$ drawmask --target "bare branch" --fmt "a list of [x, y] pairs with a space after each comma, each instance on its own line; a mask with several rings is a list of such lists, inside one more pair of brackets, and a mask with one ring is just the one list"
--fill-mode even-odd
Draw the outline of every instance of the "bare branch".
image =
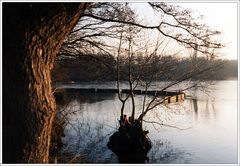
[[193, 127], [184, 128], [180, 128], [176, 126], [166, 124], [155, 121], [149, 121], [143, 120], [144, 122], [153, 124], [157, 124], [161, 126], [173, 128], [180, 130], [187, 130]]

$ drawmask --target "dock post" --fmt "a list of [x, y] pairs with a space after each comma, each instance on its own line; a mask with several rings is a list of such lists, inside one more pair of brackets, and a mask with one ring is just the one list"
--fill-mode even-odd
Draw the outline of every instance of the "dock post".
[[168, 99], [168, 103], [171, 103], [171, 97], [169, 95]]

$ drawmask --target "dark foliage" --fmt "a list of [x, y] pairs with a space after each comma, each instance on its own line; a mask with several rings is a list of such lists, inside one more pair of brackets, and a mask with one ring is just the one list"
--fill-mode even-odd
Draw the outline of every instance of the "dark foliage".
[[[55, 62], [56, 66], [61, 66], [59, 67], [55, 67], [53, 71], [53, 75], [55, 82], [59, 82], [74, 81], [76, 82], [81, 81], [112, 81], [116, 80], [116, 61], [113, 56], [106, 55], [100, 54], [88, 56], [83, 56], [80, 58], [67, 58], [59, 60]], [[172, 57], [165, 57], [161, 59], [153, 59], [146, 65], [144, 70], [145, 78], [147, 78], [147, 76], [151, 70], [151, 66], [155, 65], [157, 71], [165, 71], [165, 75], [161, 74], [156, 80], [171, 80], [179, 76], [187, 71], [192, 67], [193, 61], [192, 59], [179, 59]], [[237, 75], [238, 67], [237, 60], [221, 60], [223, 59], [215, 60], [208, 60], [204, 58], [200, 58], [195, 59], [198, 63], [202, 62], [205, 64], [204, 67], [222, 63], [223, 64], [221, 67], [217, 68], [210, 72], [203, 75], [205, 76], [196, 76], [191, 79], [216, 80], [221, 80], [230, 79], [238, 76]], [[140, 64], [144, 63], [144, 57], [140, 56], [134, 61], [133, 68], [136, 75], [142, 66]], [[121, 80], [125, 80], [127, 77], [128, 67], [126, 62], [122, 67], [123, 68], [123, 72], [121, 76]], [[203, 66], [199, 66], [200, 69]]]

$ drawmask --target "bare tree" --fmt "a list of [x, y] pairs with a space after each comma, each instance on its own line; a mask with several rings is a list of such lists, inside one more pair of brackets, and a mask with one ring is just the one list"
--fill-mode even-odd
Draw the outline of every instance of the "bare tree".
[[[145, 54], [144, 56], [145, 60], [141, 63], [136, 64], [134, 61], [139, 53], [139, 52], [143, 53], [141, 49], [133, 49], [133, 41], [137, 42], [132, 35], [127, 36], [128, 47], [126, 51], [128, 71], [127, 77], [129, 88], [129, 93], [122, 106], [121, 111], [121, 117], [125, 117], [124, 119], [120, 118], [120, 120], [126, 121], [126, 115], [123, 115], [126, 99], [127, 101], [130, 96], [132, 105], [132, 113], [129, 118], [129, 122], [133, 124], [136, 120], [142, 123], [143, 122], [143, 118], [148, 112], [161, 105], [163, 105], [167, 102], [171, 100], [171, 95], [169, 96], [166, 91], [173, 87], [178, 85], [177, 90], [175, 87], [175, 101], [181, 101], [183, 98], [183, 93], [181, 92], [194, 88], [206, 88], [207, 84], [201, 83], [210, 76], [210, 72], [212, 72], [222, 66], [223, 63], [217, 63], [209, 64], [212, 60], [205, 58], [195, 58], [194, 63], [191, 57], [190, 63], [185, 69], [179, 72], [181, 63], [178, 59], [167, 56], [163, 54], [163, 50], [159, 51], [162, 46], [163, 42], [158, 40], [154, 45], [155, 46], [152, 52], [148, 52], [148, 47], [152, 44], [147, 43], [145, 47]], [[137, 86], [142, 87], [143, 101], [141, 111], [141, 113], [138, 118], [135, 119], [135, 114], [136, 110], [134, 97], [135, 98], [135, 94]], [[125, 48], [121, 48], [122, 38], [121, 36], [118, 50], [117, 63], [117, 73], [118, 77], [117, 82], [117, 87], [120, 94], [119, 79], [119, 73], [122, 73], [119, 68], [120, 58], [119, 58], [121, 50]], [[153, 86], [155, 86], [155, 90], [152, 90]], [[152, 95], [149, 99], [148, 95]], [[133, 67], [134, 65], [139, 67]], [[160, 81], [166, 81], [164, 82], [158, 82]], [[185, 84], [181, 86], [180, 84]], [[163, 123], [160, 125], [164, 125]]]
[[117, 85], [118, 93], [118, 97], [122, 104], [121, 109], [120, 124], [123, 125], [125, 125], [121, 123], [124, 122], [125, 117], [124, 117], [123, 113], [124, 113], [125, 104], [128, 99], [130, 96], [130, 94], [128, 95], [123, 99], [120, 87], [120, 70], [121, 72], [120, 67], [120, 55], [122, 43], [122, 36], [123, 32], [122, 32], [120, 37], [120, 41], [119, 46], [117, 53], [117, 65], [116, 63], [117, 67], [116, 65], [117, 69]]

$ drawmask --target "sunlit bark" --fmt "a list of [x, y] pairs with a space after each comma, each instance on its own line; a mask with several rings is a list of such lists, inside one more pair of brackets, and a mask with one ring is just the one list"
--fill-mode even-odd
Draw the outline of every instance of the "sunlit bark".
[[52, 93], [50, 73], [56, 56], [65, 38], [73, 28], [87, 7], [86, 3], [59, 4], [17, 3], [3, 3], [3, 163], [48, 163], [51, 130], [52, 126], [52, 122], [56, 112], [55, 100]]

